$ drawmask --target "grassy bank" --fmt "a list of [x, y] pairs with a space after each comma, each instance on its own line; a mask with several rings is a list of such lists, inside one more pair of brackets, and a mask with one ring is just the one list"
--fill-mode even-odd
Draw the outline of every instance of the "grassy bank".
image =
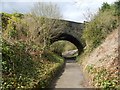
[[3, 69], [2, 71], [3, 83], [1, 88], [6, 89], [27, 88], [25, 89], [31, 88], [29, 89], [36, 88], [44, 88], [48, 87], [50, 83], [53, 79], [57, 71], [61, 68], [64, 63], [64, 62], [63, 58], [60, 57], [54, 54], [55, 53], [48, 52], [41, 57], [39, 54], [33, 55], [31, 55], [27, 50], [26, 52], [27, 45], [26, 45], [23, 43], [17, 42], [13, 44], [8, 43], [7, 41], [3, 40], [2, 51], [2, 65]]
[[[3, 82], [1, 87], [3, 90], [8, 89], [19, 89], [17, 88], [23, 89], [42, 88], [50, 87], [49, 86], [50, 82], [52, 81], [58, 71], [61, 70], [62, 67], [64, 63], [64, 59], [51, 52], [50, 47], [49, 38], [51, 38], [50, 32], [53, 27], [51, 26], [57, 26], [61, 25], [59, 21], [56, 20], [54, 24], [50, 23], [55, 21], [44, 17], [35, 17], [34, 15], [28, 14], [15, 13], [11, 14], [7, 13], [0, 13], [1, 14], [2, 26], [2, 72], [2, 80]], [[47, 23], [46, 21], [47, 19]]]
[[113, 89], [116, 90], [120, 87], [119, 80], [120, 80], [119, 71], [120, 69], [119, 64], [119, 60], [118, 53], [119, 55], [118, 48], [119, 50], [118, 39], [118, 34], [120, 27], [119, 28], [120, 22], [118, 18], [120, 17], [119, 9], [120, 11], [120, 2], [119, 0], [113, 4], [103, 3], [103, 6], [100, 8], [98, 13], [92, 17], [91, 21], [87, 23], [85, 23], [85, 28], [83, 31], [83, 39], [86, 43], [86, 47], [84, 48], [84, 52], [79, 56], [78, 61], [83, 67], [83, 72], [85, 72], [86, 76], [90, 86], [97, 88], [101, 88], [109, 90]]

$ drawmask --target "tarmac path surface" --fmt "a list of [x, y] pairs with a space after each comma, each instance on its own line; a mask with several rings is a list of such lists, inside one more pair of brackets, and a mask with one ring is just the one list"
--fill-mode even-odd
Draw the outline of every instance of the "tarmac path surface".
[[54, 88], [84, 88], [83, 81], [84, 83], [84, 78], [82, 73], [81, 70], [80, 65], [79, 65], [74, 61], [76, 60], [68, 60], [67, 59], [65, 68], [62, 74], [60, 74], [62, 75], [58, 77], [54, 85]]

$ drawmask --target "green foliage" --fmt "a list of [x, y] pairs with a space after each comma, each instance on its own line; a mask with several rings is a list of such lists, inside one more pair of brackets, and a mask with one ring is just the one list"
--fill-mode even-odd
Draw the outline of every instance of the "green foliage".
[[[45, 58], [50, 61], [58, 63], [59, 62], [61, 62], [60, 60], [61, 59], [62, 59], [59, 55], [59, 57], [54, 53], [50, 51], [45, 51], [42, 56], [44, 58]], [[63, 62], [62, 60], [62, 62], [62, 64]]]
[[94, 78], [93, 76], [93, 84], [95, 87], [99, 87], [104, 89], [107, 90], [111, 90], [111, 88], [115, 90], [119, 87], [117, 87], [118, 85], [118, 78], [116, 77], [112, 77], [111, 79], [111, 76], [110, 71], [108, 71], [104, 68], [99, 67], [101, 68], [96, 68], [92, 65], [88, 66], [87, 65], [86, 70], [89, 72], [87, 73], [93, 74]]
[[11, 15], [12, 14], [2, 13], [1, 14], [2, 26], [2, 30], [5, 30], [7, 28], [8, 20], [10, 19]]
[[28, 81], [32, 78], [37, 77], [35, 76], [34, 75], [35, 71], [36, 73], [36, 68], [34, 66], [34, 61], [33, 63], [32, 58], [27, 51], [26, 53], [25, 50], [26, 45], [23, 44], [25, 43], [16, 43], [15, 45], [11, 45], [9, 44], [4, 40], [3, 39], [2, 54], [2, 63], [3, 71], [2, 69], [3, 75], [3, 85], [2, 83], [3, 87], [1, 88], [7, 88], [11, 89], [12, 88], [16, 88], [23, 87], [28, 84]]
[[2, 25], [2, 29], [3, 31], [6, 30], [8, 24], [10, 24], [9, 20], [11, 20], [14, 16], [14, 19], [12, 20], [19, 18], [19, 19], [23, 18], [23, 14], [19, 13], [7, 14], [9, 13], [0, 13], [1, 15]]
[[100, 24], [95, 23], [98, 21], [93, 21], [95, 22], [90, 23], [86, 29], [85, 30], [83, 35], [87, 42], [90, 46], [88, 46], [92, 48], [92, 49], [98, 46], [101, 42], [101, 41], [104, 37], [102, 32], [101, 31], [101, 27], [100, 29], [98, 25]]
[[116, 1], [118, 2], [115, 2], [115, 5], [116, 13], [119, 17], [120, 15], [120, 0]]
[[[111, 5], [110, 5], [107, 3], [103, 3], [103, 5], [99, 10], [99, 11], [90, 22], [86, 23], [85, 22], [85, 27], [83, 31], [83, 35], [82, 37], [85, 41], [86, 42], [86, 46], [85, 50], [79, 58], [80, 58], [80, 63], [83, 63], [83, 61], [85, 58], [90, 56], [92, 50], [93, 50], [103, 42], [107, 36], [109, 34], [119, 26], [119, 21], [118, 16], [120, 16], [115, 13], [120, 11], [119, 9], [120, 5], [118, 3], [120, 2], [118, 1], [116, 6], [116, 3]], [[102, 88], [104, 90], [104, 89], [107, 90], [118, 90], [119, 86], [119, 81], [118, 77], [119, 78], [118, 74], [115, 73], [115, 71], [113, 72], [108, 69], [109, 68], [105, 69], [104, 67], [97, 67], [96, 65], [96, 68], [93, 64], [91, 65], [87, 65], [86, 70], [91, 77], [90, 81], [91, 79], [92, 85], [93, 85], [98, 88]]]
[[85, 29], [83, 30], [83, 34], [82, 36], [86, 43], [88, 49], [90, 49], [90, 52], [92, 50], [101, 44], [101, 42], [105, 39], [107, 35], [113, 31], [118, 25], [118, 20], [116, 16], [115, 15], [115, 9], [114, 5], [110, 5], [106, 3], [104, 3], [102, 7], [98, 13], [96, 13], [98, 14], [93, 17], [95, 18], [90, 21], [91, 22], [85, 23]]
[[[77, 49], [75, 45], [68, 41], [60, 40], [62, 41], [57, 41], [52, 44], [50, 48], [52, 52], [54, 52], [58, 54], [58, 55], [62, 55], [63, 52], [64, 54], [64, 52]], [[74, 55], [77, 56], [77, 53]]]
[[57, 75], [58, 74], [61, 69], [62, 69], [64, 65], [64, 61], [63, 58], [62, 58], [59, 56], [51, 52], [45, 52], [43, 58], [45, 58], [52, 62], [54, 64], [48, 64], [47, 67], [44, 72], [46, 72], [44, 77], [42, 78], [41, 79], [36, 87], [37, 88], [48, 88], [51, 84], [52, 81], [56, 74]]
[[64, 51], [65, 43], [61, 41], [57, 42], [56, 42], [51, 45], [51, 51], [52, 51], [58, 54], [58, 55], [62, 55], [62, 54]]
[[[86, 69], [90, 76], [92, 76], [92, 79], [91, 79], [93, 83], [94, 86], [98, 88], [103, 88], [103, 90], [106, 89], [104, 90], [109, 90], [114, 89], [112, 90], [117, 90], [118, 86], [118, 77], [117, 75], [115, 76], [111, 74], [111, 72], [102, 67], [98, 68], [96, 67], [95, 69], [94, 65], [88, 65], [86, 68]], [[97, 26], [101, 25], [100, 22], [99, 24], [97, 20], [96, 25], [94, 21], [93, 26], [91, 21], [90, 23], [87, 24], [90, 25], [91, 23], [91, 27], [89, 26], [89, 28], [94, 28], [93, 30], [86, 29], [86, 31], [84, 31], [84, 36], [86, 41], [87, 39], [87, 43], [89, 46], [89, 48], [86, 48], [85, 52], [80, 55], [80, 63], [82, 63], [85, 57], [89, 57], [89, 54], [92, 52], [89, 52], [89, 49], [93, 50], [96, 47], [103, 41], [107, 34], [110, 34], [108, 33], [112, 32], [111, 27], [108, 25], [112, 22], [106, 22], [105, 24], [105, 21], [100, 31], [99, 28], [97, 30], [99, 31], [94, 30], [98, 27], [94, 27]], [[112, 18], [108, 19], [110, 20], [111, 19], [112, 21]], [[105, 18], [104, 21], [106, 20]], [[111, 25], [113, 25], [112, 23]], [[99, 35], [100, 33], [100, 37]]]
[[104, 2], [101, 8], [101, 9], [103, 12], [108, 9], [110, 9], [110, 5], [106, 2], [105, 4]]
[[7, 42], [8, 41], [3, 40], [3, 42], [2, 51], [3, 51], [2, 55], [3, 61], [2, 59], [2, 64], [3, 70], [2, 68], [3, 79], [3, 83], [1, 88], [6, 89], [6, 88], [10, 89], [23, 88], [37, 88], [35, 87], [43, 88], [48, 87], [48, 86], [54, 77], [53, 77], [59, 69], [61, 69], [64, 62], [63, 59], [52, 53], [46, 53], [45, 57], [44, 58], [40, 58], [39, 54], [38, 54], [34, 56], [30, 55], [29, 51], [26, 51], [26, 48], [29, 46], [23, 42], [17, 42], [12, 45]]
[[94, 66], [92, 65], [90, 65], [86, 67], [86, 70], [89, 72], [87, 73], [92, 73], [94, 68]]
[[13, 13], [13, 17], [14, 16], [21, 19], [25, 16], [24, 15], [20, 13]]
[[117, 89], [116, 85], [117, 86], [118, 85], [118, 81], [116, 77], [111, 78], [110, 75], [110, 73], [105, 70], [107, 69], [101, 69], [101, 70], [97, 72], [95, 77], [94, 78], [96, 85], [97, 86], [98, 86], [107, 90], [111, 89], [109, 88]]
[[[37, 88], [35, 87], [43, 88], [48, 87], [48, 86], [53, 79], [57, 71], [61, 69], [64, 62], [64, 60], [56, 55], [50, 52], [47, 52], [47, 54], [45, 50], [43, 50], [44, 43], [45, 44], [48, 42], [44, 40], [47, 40], [49, 37], [49, 33], [47, 30], [51, 29], [51, 25], [53, 25], [50, 20], [48, 21], [50, 22], [47, 21], [48, 19], [42, 18], [35, 18], [34, 21], [32, 17], [18, 13], [11, 14], [3, 13], [2, 14], [2, 26], [3, 34], [2, 39], [3, 37], [2, 46], [2, 64], [3, 70], [2, 68], [3, 79], [3, 83], [1, 87], [3, 89], [11, 89], [26, 88], [24, 89], [33, 88]], [[38, 35], [39, 33], [40, 31], [40, 35]], [[46, 46], [44, 47], [45, 49], [46, 47]], [[37, 23], [36, 20], [36, 19], [37, 19]]]
[[[2, 26], [3, 34], [3, 38], [10, 39], [20, 39], [23, 35], [26, 36], [27, 36], [27, 34], [26, 30], [27, 26], [25, 26], [26, 24], [22, 21], [23, 15], [19, 13], [10, 14], [4, 13], [3, 12], [1, 18], [2, 16]], [[21, 26], [22, 25], [24, 26]]]

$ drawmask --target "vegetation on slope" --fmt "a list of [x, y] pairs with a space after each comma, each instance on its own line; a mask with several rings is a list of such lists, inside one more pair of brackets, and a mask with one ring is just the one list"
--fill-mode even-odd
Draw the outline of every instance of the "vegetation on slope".
[[99, 11], [95, 16], [94, 14], [94, 18], [90, 21], [91, 22], [85, 23], [85, 28], [83, 34], [83, 39], [85, 40], [86, 44], [86, 48], [90, 50], [90, 51], [92, 50], [101, 44], [108, 34], [112, 32], [117, 26], [118, 28], [119, 23], [118, 22], [118, 17], [119, 11], [118, 13], [119, 9], [118, 11], [119, 3], [118, 5], [116, 4], [109, 5], [108, 3], [103, 3], [103, 5], [99, 10]]
[[[120, 21], [119, 19], [120, 15], [119, 11], [120, 7], [120, 1], [118, 1], [111, 5], [110, 5], [107, 3], [103, 3], [103, 6], [100, 8], [98, 13], [92, 18], [90, 22], [85, 23], [85, 28], [83, 31], [83, 39], [86, 43], [86, 47], [84, 51], [80, 56], [79, 58], [80, 58], [79, 62], [83, 65], [84, 71], [87, 72], [89, 77], [91, 77], [90, 82], [94, 87], [108, 89], [106, 90], [116, 89], [120, 86], [119, 83], [120, 78], [119, 77], [118, 72], [119, 74], [119, 63], [118, 52], [115, 50], [119, 48], [118, 47], [116, 44], [118, 43], [116, 37], [119, 38], [117, 37], [116, 27], [118, 30], [119, 24], [120, 26]], [[107, 46], [100, 46], [101, 43], [104, 43], [104, 41], [109, 34], [113, 32], [116, 32], [116, 34], [113, 36], [109, 37], [114, 40], [112, 42], [111, 42], [113, 46], [114, 48], [108, 46], [109, 43], [107, 42]], [[116, 45], [115, 48], [114, 45], [115, 45]], [[108, 49], [107, 50], [107, 51], [104, 50]], [[110, 53], [110, 57], [109, 55]], [[114, 44], [113, 42], [114, 41]]]
[[[45, 57], [45, 53], [42, 59], [39, 54], [31, 55], [27, 50], [26, 52], [26, 47], [28, 47], [28, 45], [21, 42], [17, 42], [11, 45], [7, 41], [3, 40], [2, 53], [3, 58], [2, 63], [3, 70], [2, 71], [2, 75], [3, 79], [2, 88], [4, 89], [8, 89], [25, 88], [44, 88], [49, 86], [47, 85], [50, 85], [51, 80], [52, 82], [53, 77], [60, 68], [62, 68], [62, 66], [64, 62], [64, 60], [56, 55], [50, 52], [47, 52]], [[37, 51], [35, 52], [40, 52], [38, 51]]]
[[56, 29], [61, 30], [60, 25], [64, 23], [59, 22], [59, 20], [48, 19], [48, 18], [38, 16], [34, 13], [30, 14], [25, 14], [17, 13], [11, 14], [5, 13], [1, 13], [2, 27], [2, 44], [3, 42], [2, 49], [2, 74], [2, 85], [1, 87], [3, 90], [6, 89], [27, 88], [25, 89], [32, 88], [43, 88], [48, 87], [50, 83], [53, 79], [55, 74], [61, 69], [64, 63], [64, 59], [56, 55], [50, 51], [50, 39], [54, 36], [51, 31], [54, 27], [58, 27]]

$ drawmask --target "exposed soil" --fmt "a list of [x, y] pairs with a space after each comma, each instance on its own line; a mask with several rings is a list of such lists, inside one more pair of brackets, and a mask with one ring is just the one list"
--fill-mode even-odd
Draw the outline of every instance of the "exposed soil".
[[[86, 67], [92, 65], [95, 67], [93, 68], [103, 68], [107, 70], [109, 74], [110, 73], [111, 73], [109, 77], [116, 77], [114, 76], [119, 77], [117, 76], [119, 71], [120, 71], [120, 61], [119, 52], [120, 54], [119, 50], [120, 46], [120, 41], [119, 43], [120, 39], [120, 36], [119, 38], [118, 32], [120, 32], [120, 27], [117, 28], [117, 29], [112, 32], [112, 33], [108, 35], [104, 42], [99, 46], [92, 52], [91, 51], [90, 55], [86, 56], [83, 61], [82, 65], [83, 67], [83, 71], [86, 71]], [[96, 76], [95, 75], [94, 73], [93, 75], [89, 75], [92, 77]], [[91, 84], [92, 82], [92, 78], [89, 83]]]

